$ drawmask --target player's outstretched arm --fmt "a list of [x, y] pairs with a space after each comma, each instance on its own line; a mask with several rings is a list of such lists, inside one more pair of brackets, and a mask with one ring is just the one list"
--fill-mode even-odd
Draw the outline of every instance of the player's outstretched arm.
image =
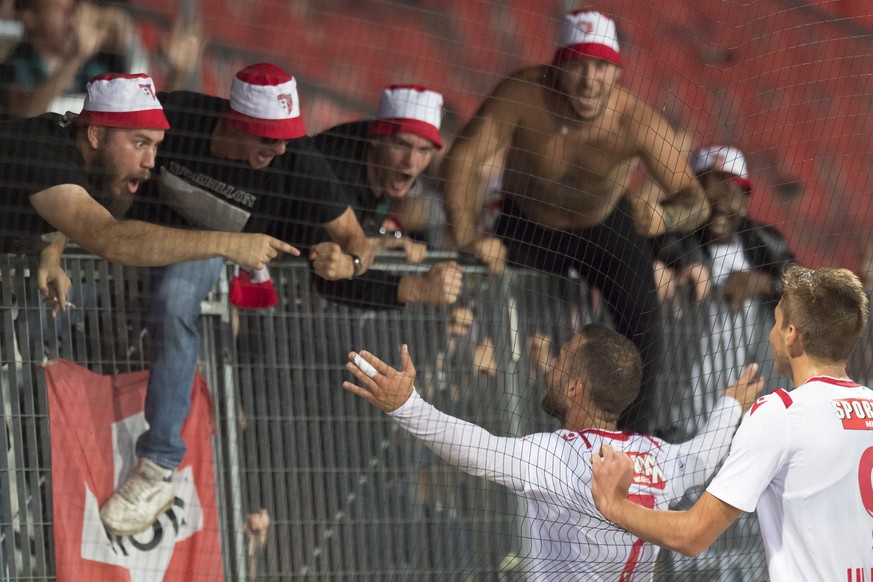
[[347, 369], [357, 378], [358, 384], [346, 381], [342, 387], [363, 398], [379, 409], [389, 414], [401, 427], [420, 440], [447, 462], [472, 475], [483, 477], [519, 491], [524, 487], [527, 460], [533, 456], [523, 439], [495, 436], [479, 426], [445, 414], [424, 401], [414, 390], [415, 370], [406, 345], [401, 348], [401, 370], [394, 369], [368, 352], [350, 353]]
[[[757, 363], [747, 366], [736, 381], [725, 389], [724, 396], [715, 405], [706, 422], [692, 439], [670, 446], [672, 450], [670, 456], [676, 468], [676, 478], [671, 480], [672, 495], [674, 500], [681, 498], [686, 490], [703, 485], [714, 473], [718, 465], [728, 454], [735, 431], [742, 418], [742, 413], [748, 410], [763, 387], [763, 379], [757, 375], [758, 369]], [[679, 471], [680, 466], [685, 468]]]
[[764, 384], [763, 378], [757, 376], [758, 368], [758, 364], [754, 363], [747, 366], [736, 382], [726, 388], [724, 394], [725, 398], [733, 398], [739, 403], [744, 413], [749, 410], [756, 400], [759, 393], [763, 390]]

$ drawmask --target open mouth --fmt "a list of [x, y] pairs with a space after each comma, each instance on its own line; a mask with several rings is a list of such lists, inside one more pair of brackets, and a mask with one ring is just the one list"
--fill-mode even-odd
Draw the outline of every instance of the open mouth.
[[150, 179], [151, 172], [146, 171], [129, 177], [126, 182], [127, 190], [132, 194], [137, 192], [142, 183]]
[[276, 156], [276, 153], [272, 151], [265, 152], [256, 152], [258, 166], [263, 167], [269, 165]]
[[408, 188], [413, 178], [412, 175], [405, 173], [400, 173], [396, 173], [391, 181], [391, 185], [392, 189], [396, 192], [403, 191]]

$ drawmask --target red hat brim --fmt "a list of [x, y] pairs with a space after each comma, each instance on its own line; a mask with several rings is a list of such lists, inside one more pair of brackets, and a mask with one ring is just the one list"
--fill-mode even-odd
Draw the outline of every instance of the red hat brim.
[[732, 176], [729, 181], [741, 187], [745, 192], [748, 195], [752, 194], [753, 190], [752, 185], [750, 181], [744, 178], [737, 176], [733, 176]]
[[76, 125], [89, 125], [129, 129], [156, 129], [169, 130], [170, 126], [162, 109], [147, 109], [149, 110], [118, 112], [107, 112], [83, 110], [76, 119]]
[[224, 119], [232, 126], [259, 137], [270, 139], [281, 139], [288, 140], [300, 138], [306, 136], [302, 116], [280, 119], [265, 119], [252, 117], [235, 111], [228, 106]]
[[582, 58], [595, 58], [607, 61], [616, 65], [621, 66], [621, 59], [619, 53], [609, 46], [599, 43], [580, 43], [559, 48], [556, 52], [554, 57], [553, 64], [559, 65]]
[[414, 134], [429, 140], [440, 150], [443, 146], [440, 136], [439, 131], [434, 125], [417, 119], [401, 118], [394, 119], [381, 119], [375, 120], [371, 123], [369, 131], [370, 136], [374, 137], [392, 135], [401, 132], [405, 132]]

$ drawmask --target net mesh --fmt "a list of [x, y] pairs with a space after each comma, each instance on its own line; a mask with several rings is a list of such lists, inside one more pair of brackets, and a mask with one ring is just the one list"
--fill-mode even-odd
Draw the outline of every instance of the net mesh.
[[[776, 374], [768, 341], [780, 271], [787, 263], [852, 269], [873, 289], [873, 208], [870, 201], [873, 12], [861, 0], [653, 1], [601, 0], [591, 7], [614, 19], [622, 55], [613, 98], [597, 116], [618, 116], [616, 103], [639, 100], [635, 110], [593, 138], [571, 102], [570, 65], [558, 74], [551, 68], [564, 12], [583, 8], [572, 2], [532, 0], [348, 1], [207, 0], [179, 2], [125, 2], [137, 48], [124, 53], [129, 66], [149, 70], [159, 90], [178, 87], [227, 98], [236, 71], [254, 62], [273, 62], [294, 74], [308, 135], [375, 116], [382, 88], [396, 84], [421, 85], [443, 94], [442, 149], [404, 200], [380, 207], [371, 195], [350, 202], [369, 235], [430, 245], [423, 265], [409, 264], [409, 244], [378, 255], [373, 272], [425, 281], [414, 297], [437, 305], [401, 300], [398, 286], [348, 290], [319, 282], [304, 260], [270, 264], [276, 307], [238, 311], [227, 304], [228, 271], [207, 301], [198, 328], [200, 357], [214, 401], [216, 489], [223, 569], [226, 579], [509, 580], [767, 580], [767, 566], [755, 513], [745, 514], [695, 559], [645, 544], [602, 519], [591, 499], [589, 457], [604, 435], [565, 429], [540, 406], [565, 344], [592, 322], [616, 329], [641, 351], [643, 394], [619, 420], [658, 438], [665, 452], [659, 457], [635, 436], [624, 449], [636, 455], [638, 479], [687, 483], [688, 487], [643, 487], [637, 502], [684, 509], [694, 504], [723, 458], [711, 441], [734, 426], [719, 414], [720, 396], [748, 363], [758, 362], [763, 394], [792, 383]], [[72, 568], [54, 563], [53, 548], [62, 541], [52, 518], [51, 503], [80, 501], [52, 488], [45, 382], [38, 368], [46, 358], [64, 357], [104, 375], [150, 368], [155, 349], [146, 316], [156, 283], [145, 270], [121, 268], [88, 256], [67, 257], [62, 264], [72, 279], [74, 309], [52, 320], [39, 298], [33, 259], [8, 254], [0, 265], [0, 342], [7, 457], [0, 469], [0, 579], [41, 579]], [[732, 146], [743, 153], [750, 190], [730, 190], [714, 175], [698, 176], [714, 209], [702, 237], [650, 237], [647, 218], [660, 213], [680, 175], [692, 173], [696, 151], [710, 145]], [[367, 350], [399, 369], [399, 344], [408, 343], [417, 371], [416, 388], [437, 417], [399, 424], [342, 387], [348, 350]], [[255, 206], [249, 222], [307, 249], [326, 234], [314, 228], [330, 211], [308, 217], [321, 192], [307, 191], [296, 203]], [[492, 236], [505, 241], [510, 265], [501, 277], [453, 246], [459, 200], [469, 200], [467, 241]], [[847, 364], [851, 377], [864, 385], [873, 382], [873, 337], [868, 327]], [[205, 42], [180, 74], [167, 43], [186, 38]], [[241, 159], [198, 185], [218, 191], [239, 180]], [[460, 292], [432, 273], [452, 259], [464, 263]], [[313, 166], [286, 165], [276, 171], [276, 183], [292, 184]], [[369, 189], [371, 175], [335, 172], [341, 187]], [[157, 577], [164, 569], [106, 558], [108, 563]], [[710, 462], [693, 480], [676, 467], [694, 458]], [[17, 219], [4, 220], [4, 240], [30, 234]], [[6, 143], [3, 155], [23, 166], [22, 148]], [[341, 166], [350, 149], [324, 150], [322, 155]], [[201, 154], [191, 150], [173, 161], [195, 167]], [[10, 217], [24, 211], [12, 199], [0, 203]], [[482, 155], [467, 147], [477, 136], [489, 144]], [[743, 232], [718, 238], [709, 227]], [[606, 391], [622, 389], [616, 372]], [[388, 155], [370, 165], [398, 163]]]

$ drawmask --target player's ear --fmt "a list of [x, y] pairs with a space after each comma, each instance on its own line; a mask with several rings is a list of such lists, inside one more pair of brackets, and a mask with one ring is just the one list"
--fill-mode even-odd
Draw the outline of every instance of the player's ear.
[[575, 378], [570, 380], [568, 390], [568, 396], [571, 398], [577, 398], [585, 392], [586, 388], [585, 382], [579, 378]]
[[803, 348], [801, 338], [797, 329], [793, 324], [788, 324], [784, 337], [786, 346], [792, 354], [799, 350], [802, 352]]

